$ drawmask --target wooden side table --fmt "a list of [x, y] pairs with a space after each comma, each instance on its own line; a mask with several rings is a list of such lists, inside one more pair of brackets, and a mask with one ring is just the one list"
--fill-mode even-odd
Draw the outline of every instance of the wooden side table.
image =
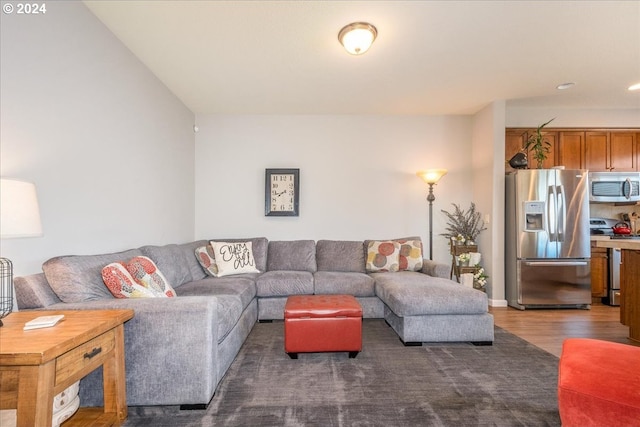
[[[124, 348], [124, 323], [134, 316], [133, 310], [76, 310], [70, 311], [25, 311], [12, 313], [3, 320], [4, 326], [0, 327], [0, 378], [2, 385], [0, 392], [0, 409], [17, 409], [17, 426], [51, 426], [54, 396], [99, 367], [103, 365], [104, 409], [82, 408], [66, 423], [64, 427], [81, 423], [96, 425], [118, 425], [127, 418]], [[24, 331], [23, 327], [26, 322], [40, 316], [64, 314], [64, 318], [53, 327]]]
[[452, 257], [452, 263], [450, 275], [451, 280], [455, 274], [456, 281], [459, 281], [461, 274], [466, 273], [474, 273], [479, 269], [474, 266], [463, 267], [458, 265], [457, 260], [457, 256], [464, 253], [477, 252], [478, 246], [476, 245], [451, 245], [450, 250]]

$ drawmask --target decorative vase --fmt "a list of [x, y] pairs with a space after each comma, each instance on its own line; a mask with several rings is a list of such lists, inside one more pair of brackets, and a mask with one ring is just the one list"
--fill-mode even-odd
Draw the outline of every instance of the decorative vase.
[[523, 169], [527, 168], [528, 164], [528, 161], [526, 153], [522, 152], [518, 152], [509, 160], [509, 164], [512, 168], [517, 169]]
[[459, 260], [458, 262], [460, 267], [468, 267], [469, 265], [469, 260], [463, 261], [464, 260]]

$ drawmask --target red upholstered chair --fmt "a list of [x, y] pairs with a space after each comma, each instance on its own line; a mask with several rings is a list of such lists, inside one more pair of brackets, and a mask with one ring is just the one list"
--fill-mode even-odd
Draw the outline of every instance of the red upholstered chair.
[[640, 347], [591, 339], [572, 338], [564, 341], [559, 365], [558, 394], [559, 411], [563, 427], [616, 426], [640, 426]]

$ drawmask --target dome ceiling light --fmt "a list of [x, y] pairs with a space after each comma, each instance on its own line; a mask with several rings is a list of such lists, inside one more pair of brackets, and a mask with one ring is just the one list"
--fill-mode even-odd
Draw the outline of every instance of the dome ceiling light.
[[360, 55], [366, 52], [370, 47], [377, 36], [377, 29], [371, 24], [364, 22], [355, 22], [347, 25], [341, 29], [338, 35], [339, 42], [343, 45], [347, 52], [353, 55]]

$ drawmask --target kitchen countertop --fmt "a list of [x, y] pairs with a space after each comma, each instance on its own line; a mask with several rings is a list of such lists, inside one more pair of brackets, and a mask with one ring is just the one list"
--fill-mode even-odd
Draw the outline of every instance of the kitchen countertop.
[[[625, 249], [634, 250], [640, 250], [640, 240], [609, 239], [608, 236], [591, 236], [591, 240], [596, 242], [596, 247], [613, 248]], [[593, 238], [596, 237], [596, 239]]]

